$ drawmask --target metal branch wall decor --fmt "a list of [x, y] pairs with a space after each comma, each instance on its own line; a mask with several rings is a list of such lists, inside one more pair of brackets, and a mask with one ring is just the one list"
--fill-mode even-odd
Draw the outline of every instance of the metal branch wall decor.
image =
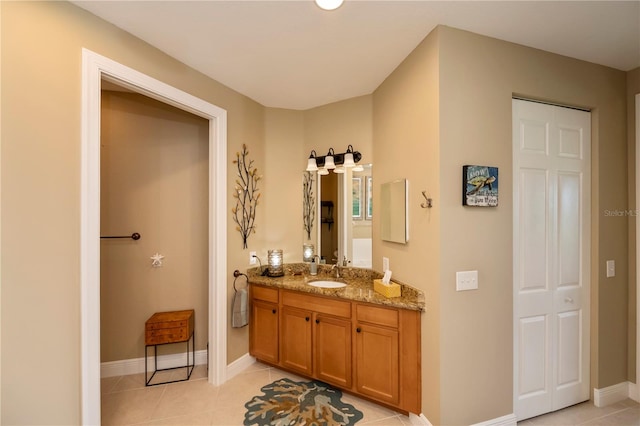
[[303, 216], [304, 228], [307, 234], [307, 239], [311, 240], [311, 235], [315, 214], [315, 199], [313, 190], [314, 176], [311, 172], [305, 172], [303, 180]]
[[255, 219], [256, 211], [260, 196], [258, 185], [261, 178], [253, 164], [253, 160], [248, 159], [249, 151], [244, 143], [241, 152], [236, 153], [237, 159], [232, 162], [237, 166], [237, 176], [233, 196], [236, 200], [236, 206], [232, 208], [233, 218], [236, 224], [236, 230], [241, 234], [243, 242], [243, 249], [247, 248], [247, 241], [249, 236], [256, 231]]

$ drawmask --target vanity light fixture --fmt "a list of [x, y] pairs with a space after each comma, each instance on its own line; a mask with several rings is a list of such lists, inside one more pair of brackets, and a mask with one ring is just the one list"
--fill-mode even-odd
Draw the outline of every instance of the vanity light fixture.
[[306, 171], [317, 171], [319, 175], [324, 175], [328, 174], [328, 170], [334, 169], [334, 173], [344, 173], [345, 168], [358, 167], [357, 163], [361, 160], [362, 156], [358, 151], [355, 151], [352, 145], [348, 145], [346, 152], [342, 153], [335, 153], [333, 148], [330, 148], [326, 156], [317, 156], [315, 150], [312, 150], [308, 160]]
[[324, 168], [328, 170], [335, 169], [336, 165], [334, 161], [334, 152], [333, 148], [330, 148], [329, 151], [325, 157], [325, 159]]
[[308, 164], [306, 170], [307, 171], [318, 171], [318, 169], [316, 161], [316, 154], [315, 150], [312, 150], [308, 160]]
[[315, 0], [316, 5], [322, 9], [325, 10], [329, 11], [334, 10], [338, 8], [342, 5], [344, 0]]

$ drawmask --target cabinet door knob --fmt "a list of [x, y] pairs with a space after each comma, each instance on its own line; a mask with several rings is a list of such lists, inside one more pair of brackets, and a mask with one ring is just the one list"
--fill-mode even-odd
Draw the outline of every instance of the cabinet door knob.
[[315, 321], [316, 324], [319, 324], [320, 322], [319, 318], [318, 320], [317, 318]]
[[360, 333], [361, 332], [361, 328], [359, 327], [357, 327], [356, 330], [357, 333]]
[[276, 314], [276, 309], [272, 309], [272, 313], [275, 314]]
[[307, 316], [306, 318], [305, 316], [305, 321], [307, 321], [307, 323], [310, 319], [311, 318]]

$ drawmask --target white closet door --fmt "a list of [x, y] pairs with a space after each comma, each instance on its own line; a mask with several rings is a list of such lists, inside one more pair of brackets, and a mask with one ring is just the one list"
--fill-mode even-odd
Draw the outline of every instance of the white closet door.
[[589, 399], [589, 362], [590, 204], [590, 112], [519, 100], [513, 100], [514, 232], [514, 409], [518, 420], [557, 410]]

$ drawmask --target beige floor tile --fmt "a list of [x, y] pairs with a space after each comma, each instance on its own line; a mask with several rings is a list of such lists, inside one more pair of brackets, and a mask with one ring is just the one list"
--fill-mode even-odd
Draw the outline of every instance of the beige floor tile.
[[151, 420], [163, 419], [172, 417], [196, 414], [213, 410], [216, 404], [219, 388], [215, 387], [208, 383], [206, 379], [197, 379], [199, 380], [188, 381], [169, 384], [163, 386], [165, 390], [157, 406], [152, 415]]
[[125, 425], [144, 422], [150, 420], [164, 392], [164, 387], [152, 387], [111, 393], [102, 396], [102, 425]]
[[[392, 416], [394, 417], [389, 417], [371, 421], [369, 422], [363, 420], [358, 424], [367, 425], [376, 425], [378, 426], [383, 425], [387, 426], [398, 425], [404, 426], [405, 424], [399, 417], [400, 416]], [[406, 423], [406, 424], [410, 424], [411, 423]]]
[[212, 421], [213, 413], [209, 411], [205, 412], [196, 413], [150, 421], [151, 422], [142, 423], [142, 425], [167, 426], [183, 426], [187, 425], [192, 426], [208, 426], [213, 425]]
[[102, 378], [101, 381], [101, 392], [104, 394], [113, 392], [113, 390], [117, 384], [122, 378], [122, 376], [118, 376], [116, 377], [110, 377]]

